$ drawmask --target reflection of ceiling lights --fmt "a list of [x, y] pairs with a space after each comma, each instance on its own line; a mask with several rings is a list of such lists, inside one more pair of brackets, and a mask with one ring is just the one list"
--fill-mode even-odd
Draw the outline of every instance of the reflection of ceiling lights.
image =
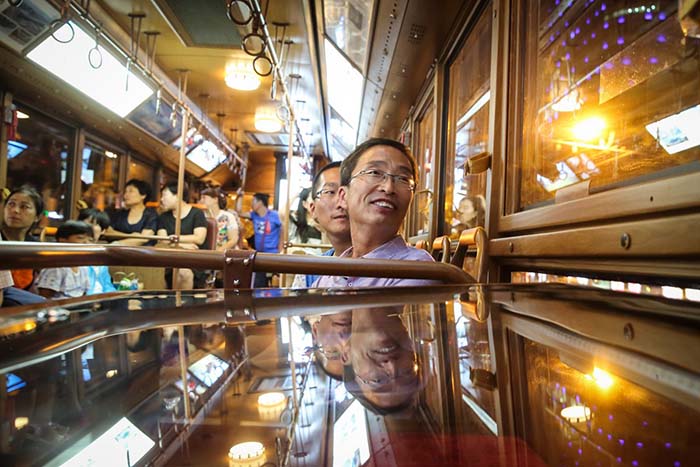
[[595, 366], [592, 375], [592, 377], [596, 384], [602, 389], [606, 389], [610, 388], [613, 384], [613, 379], [611, 375], [607, 372]]
[[565, 95], [560, 99], [551, 105], [551, 110], [558, 112], [572, 112], [581, 109], [581, 100], [579, 97], [579, 90], [575, 90]]
[[584, 406], [578, 405], [567, 407], [561, 410], [560, 414], [564, 418], [569, 422], [574, 424], [579, 423], [585, 422], [591, 418], [591, 412], [589, 408]]
[[17, 118], [20, 119], [29, 119], [30, 117], [29, 115], [21, 111], [17, 111]]
[[282, 128], [282, 121], [277, 116], [276, 108], [273, 106], [267, 105], [257, 108], [255, 115], [255, 127], [258, 131], [270, 133], [279, 132]]
[[605, 120], [600, 117], [590, 117], [575, 124], [572, 130], [574, 138], [581, 142], [596, 140], [602, 137], [603, 133], [607, 125]]
[[252, 69], [251, 65], [243, 62], [231, 64], [226, 67], [225, 82], [227, 86], [233, 89], [244, 91], [251, 91], [256, 89], [260, 86], [261, 81], [257, 74]]
[[236, 467], [257, 467], [263, 465], [264, 461], [264, 446], [259, 442], [252, 441], [250, 442], [245, 442], [234, 445], [229, 452], [229, 465]]
[[14, 422], [16, 430], [20, 430], [26, 426], [28, 425], [29, 421], [28, 417], [16, 417]]
[[283, 393], [279, 392], [271, 392], [262, 394], [258, 398], [258, 405], [261, 407], [274, 407], [286, 403], [286, 397]]

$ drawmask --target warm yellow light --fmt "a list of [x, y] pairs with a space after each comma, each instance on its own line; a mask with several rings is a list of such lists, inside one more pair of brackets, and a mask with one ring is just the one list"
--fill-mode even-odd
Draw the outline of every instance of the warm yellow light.
[[111, 369], [106, 372], [106, 378], [110, 379], [118, 374], [118, 370], [116, 369]]
[[227, 65], [225, 75], [225, 81], [228, 87], [238, 90], [245, 91], [251, 91], [257, 89], [261, 83], [259, 76], [253, 71], [251, 63], [239, 62]]
[[270, 133], [279, 132], [282, 128], [282, 121], [277, 116], [275, 106], [262, 106], [256, 110], [255, 119], [255, 127], [258, 131]]
[[286, 397], [283, 393], [279, 392], [272, 392], [261, 394], [258, 398], [258, 405], [262, 407], [274, 407], [282, 404], [286, 402]]
[[592, 375], [593, 379], [598, 386], [602, 389], [606, 389], [610, 388], [613, 384], [613, 378], [610, 374], [603, 370], [595, 366]]
[[603, 131], [607, 126], [606, 121], [600, 117], [590, 117], [575, 124], [572, 130], [574, 138], [580, 141], [587, 141], [596, 140], [602, 137]]
[[17, 113], [17, 118], [20, 119], [29, 119], [30, 117], [29, 115], [23, 112], [18, 110]]
[[16, 430], [20, 430], [26, 426], [28, 425], [29, 421], [28, 417], [16, 417], [14, 421], [15, 428]]
[[581, 423], [586, 421], [590, 419], [591, 412], [589, 408], [584, 406], [578, 405], [567, 407], [561, 410], [560, 414], [564, 418], [571, 423]]
[[250, 441], [252, 442], [245, 442], [234, 445], [229, 452], [229, 466], [260, 466], [264, 461], [264, 453], [265, 449], [261, 442]]

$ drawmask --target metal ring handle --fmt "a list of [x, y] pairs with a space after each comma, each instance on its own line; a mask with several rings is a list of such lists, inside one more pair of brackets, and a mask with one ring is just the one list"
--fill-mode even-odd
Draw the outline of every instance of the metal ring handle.
[[[252, 7], [247, 0], [230, 0], [227, 5], [227, 15], [230, 20], [234, 23], [238, 25], [246, 25], [252, 20], [254, 16]], [[248, 9], [250, 13], [248, 18], [244, 20], [236, 18], [236, 15], [232, 13], [232, 8], [238, 4], [241, 4]], [[238, 10], [241, 10], [240, 5]]]
[[94, 69], [99, 69], [102, 65], [103, 59], [100, 49], [96, 46], [88, 51], [88, 59], [90, 66]]
[[[253, 61], [253, 69], [258, 76], [264, 77], [268, 76], [272, 73], [273, 69], [273, 65], [270, 59], [265, 55], [258, 55]], [[267, 62], [269, 65], [269, 70], [265, 72], [265, 70], [261, 71], [259, 69], [260, 65], [258, 65], [258, 60], [263, 60], [259, 63]]]
[[[243, 37], [241, 42], [244, 50], [248, 55], [255, 56], [261, 55], [265, 51], [266, 47], [266, 42], [264, 37], [260, 34], [256, 32], [252, 32]], [[254, 38], [258, 38], [262, 44], [259, 50], [251, 50], [247, 44], [248, 40]]]
[[[50, 23], [50, 30], [52, 30], [51, 37], [58, 42], [65, 44], [69, 43], [73, 40], [75, 36], [75, 32], [74, 28], [71, 23], [62, 19], [57, 19]], [[70, 30], [70, 35], [69, 39], [65, 40], [58, 39], [55, 34], [57, 31], [63, 27], [63, 25], [67, 25]]]

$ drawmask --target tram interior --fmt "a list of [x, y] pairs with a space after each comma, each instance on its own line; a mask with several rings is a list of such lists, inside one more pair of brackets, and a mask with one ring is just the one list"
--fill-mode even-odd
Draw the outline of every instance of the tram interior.
[[[37, 265], [107, 265], [117, 292], [0, 308], [0, 466], [146, 465], [259, 467], [272, 466], [688, 466], [697, 464], [700, 387], [700, 189], [700, 2], [696, 0], [446, 0], [442, 2], [366, 0], [9, 0], [0, 2], [0, 89], [3, 120], [0, 135], [0, 186], [3, 205], [11, 191], [27, 184], [36, 189], [44, 207], [23, 233], [39, 243], [7, 238], [8, 210], [0, 209], [0, 268], [31, 270]], [[292, 226], [305, 204], [300, 195], [323, 166], [342, 159], [368, 138], [387, 138], [403, 142], [415, 157], [419, 175], [401, 234], [408, 244], [428, 250], [439, 265], [411, 269], [417, 278], [444, 271], [444, 284], [414, 287], [339, 289], [292, 288], [294, 274], [329, 265], [313, 259], [331, 246], [324, 232], [302, 237]], [[55, 244], [57, 228], [87, 207], [111, 214], [127, 206], [126, 189], [134, 178], [153, 189], [144, 206], [162, 210], [162, 187], [172, 183], [208, 216], [206, 250], [216, 250], [216, 223], [201, 196], [213, 188], [225, 198], [220, 208], [240, 215], [240, 242], [225, 251], [173, 251], [180, 241], [152, 233], [131, 244], [106, 232], [91, 245]], [[283, 223], [279, 255], [254, 255], [250, 218], [255, 193], [266, 193]], [[164, 268], [185, 266], [189, 257], [194, 264], [213, 264], [204, 289], [167, 291]], [[249, 288], [253, 271], [271, 276], [270, 288]], [[374, 273], [391, 278], [391, 267]]]

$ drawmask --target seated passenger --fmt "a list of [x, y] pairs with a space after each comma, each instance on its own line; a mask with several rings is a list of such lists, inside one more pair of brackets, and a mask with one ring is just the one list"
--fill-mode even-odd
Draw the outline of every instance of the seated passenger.
[[227, 202], [226, 194], [220, 188], [206, 188], [201, 193], [201, 197], [200, 202], [207, 207], [211, 218], [216, 219], [217, 223], [216, 249], [222, 251], [229, 249], [239, 249], [240, 233], [240, 221], [236, 212], [230, 212], [225, 210]]
[[[112, 213], [110, 217], [111, 225], [107, 232], [112, 232], [136, 235], [154, 235], [157, 230], [157, 224], [158, 214], [154, 209], [146, 207], [145, 203], [150, 200], [152, 191], [151, 186], [142, 180], [132, 179], [126, 183], [122, 199], [124, 209]], [[155, 245], [155, 241], [135, 238], [117, 240], [120, 245], [140, 246], [142, 245], [149, 246]]]
[[[158, 228], [157, 235], [174, 237], [175, 231], [175, 215], [178, 202], [180, 206], [181, 228], [178, 247], [183, 249], [194, 250], [201, 249], [206, 241], [207, 229], [207, 222], [203, 212], [183, 201], [189, 197], [187, 187], [183, 187], [183, 200], [177, 198], [177, 182], [170, 182], [164, 186], [161, 192], [161, 205], [163, 212], [158, 218]], [[177, 289], [184, 290], [196, 288], [204, 288], [206, 284], [206, 272], [182, 268], [178, 268]], [[168, 288], [173, 288], [173, 269], [166, 269], [165, 278]], [[172, 246], [172, 242], [159, 242], [159, 246], [164, 247]]]
[[[37, 226], [43, 214], [44, 204], [41, 195], [33, 188], [29, 186], [23, 186], [10, 192], [4, 206], [3, 221], [0, 229], [1, 237], [6, 241], [30, 241], [35, 242], [39, 239], [31, 234], [32, 229]], [[26, 290], [30, 288], [35, 278], [35, 271], [31, 269], [13, 269], [12, 274], [15, 288]]]
[[[254, 229], [254, 249], [260, 252], [271, 253], [278, 253], [281, 227], [281, 223], [279, 215], [276, 211], [268, 209], [269, 195], [262, 193], [255, 193], [252, 202], [252, 210], [250, 213], [250, 218], [253, 223]], [[266, 273], [256, 273], [254, 276], [254, 282], [253, 286], [256, 288], [269, 286], [269, 279]]]
[[353, 394], [363, 405], [377, 413], [384, 414], [399, 411], [415, 405], [420, 387], [419, 369], [413, 343], [403, 322], [400, 317], [403, 311], [403, 306], [369, 309], [356, 309], [352, 311], [352, 326], [348, 349], [343, 356], [346, 364], [345, 369], [344, 382], [347, 390]]
[[[89, 269], [86, 265], [78, 267], [64, 267], [43, 269], [38, 276], [34, 286], [41, 296], [52, 299], [84, 296], [90, 288]], [[56, 240], [61, 243], [78, 243], [85, 244], [90, 242], [94, 231], [91, 226], [85, 222], [68, 220], [58, 227], [55, 236]]]
[[[86, 294], [89, 295], [116, 291], [109, 272], [109, 267], [102, 265], [88, 265], [90, 288]], [[79, 212], [78, 220], [83, 221], [90, 225], [93, 230], [93, 234], [92, 239], [93, 243], [97, 243], [103, 231], [109, 228], [110, 224], [109, 216], [105, 213], [95, 208], [87, 208]]]
[[[340, 205], [346, 209], [349, 217], [352, 246], [339, 256], [343, 257], [424, 261], [434, 261], [429, 252], [408, 246], [399, 233], [415, 189], [417, 172], [415, 160], [408, 149], [401, 143], [387, 139], [375, 138], [362, 143], [342, 162], [340, 170], [341, 185], [338, 191]], [[323, 276], [314, 285], [318, 287], [373, 287], [430, 285], [438, 282], [424, 279], [412, 279]]]

